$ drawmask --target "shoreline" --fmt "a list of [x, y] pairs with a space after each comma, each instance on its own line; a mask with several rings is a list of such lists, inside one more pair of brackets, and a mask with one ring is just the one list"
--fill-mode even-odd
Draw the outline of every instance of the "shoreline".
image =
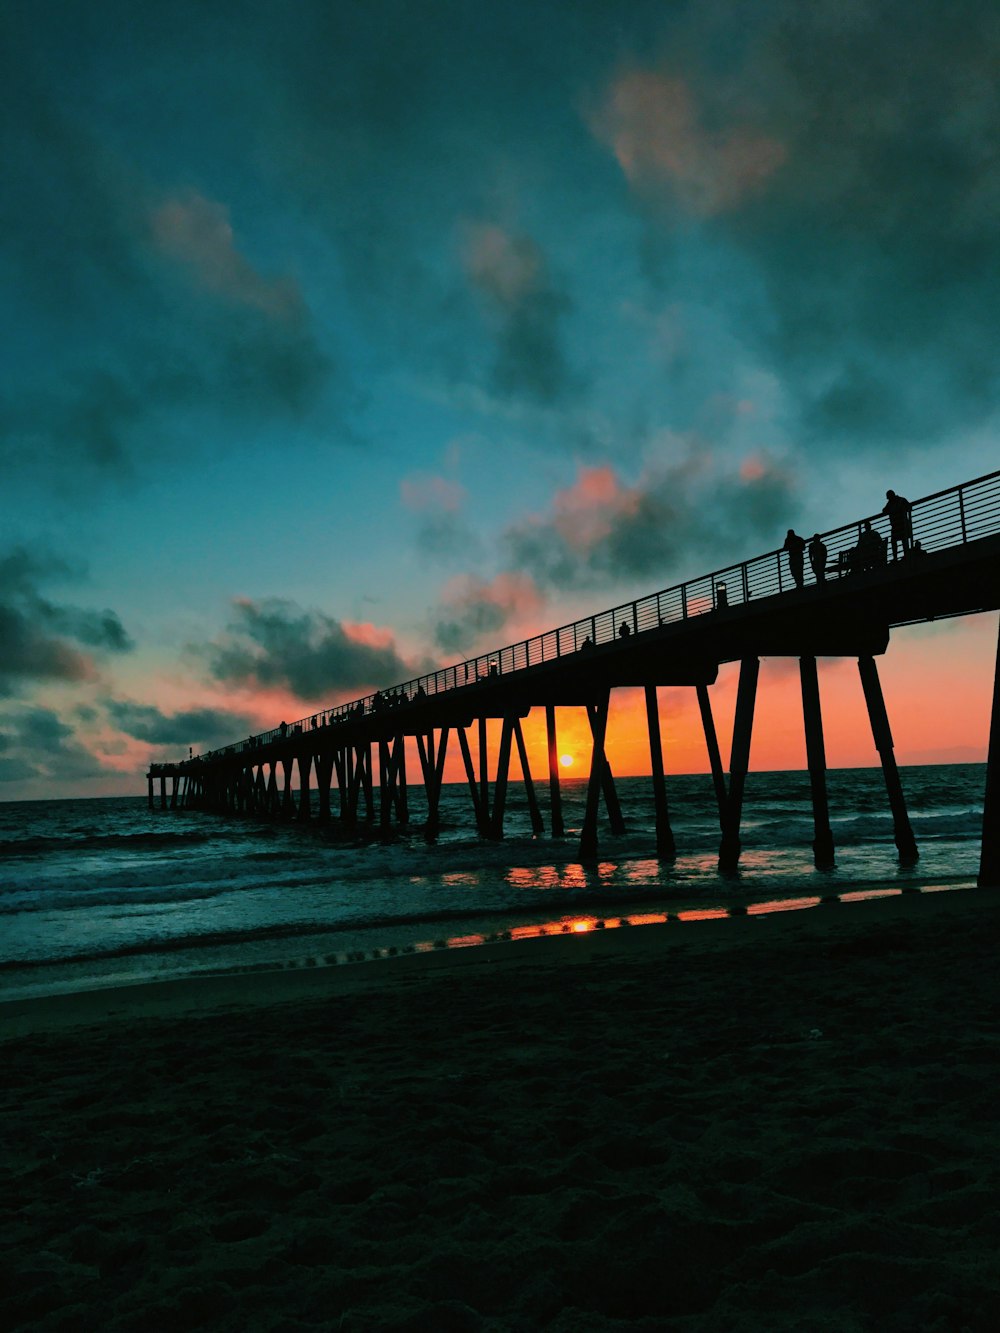
[[796, 889], [773, 884], [765, 886], [734, 879], [708, 891], [701, 885], [686, 891], [661, 885], [577, 896], [560, 892], [544, 903], [441, 910], [430, 913], [350, 923], [284, 923], [242, 931], [214, 931], [192, 937], [171, 938], [63, 957], [0, 962], [0, 1007], [10, 1002], [100, 990], [229, 975], [333, 967], [446, 948], [476, 946], [542, 934], [569, 933], [575, 929], [645, 923], [669, 918], [694, 919], [733, 912], [770, 913], [836, 900], [949, 890], [963, 891], [976, 886], [970, 871], [948, 874], [907, 867], [894, 876], [845, 881], [831, 872], [816, 871]]
[[[526, 962], [556, 966], [584, 963], [599, 957], [645, 956], [679, 947], [723, 950], [762, 940], [764, 929], [751, 924], [766, 921], [769, 939], [781, 938], [788, 933], [779, 923], [782, 919], [807, 917], [817, 935], [835, 934], [839, 917], [848, 916], [851, 930], [909, 915], [907, 905], [919, 899], [956, 900], [939, 911], [942, 919], [962, 919], [970, 907], [966, 896], [989, 895], [989, 891], [965, 884], [915, 888], [859, 887], [823, 898], [813, 894], [792, 899], [730, 899], [728, 903], [649, 914], [642, 922], [625, 917], [597, 918], [581, 911], [578, 930], [555, 921], [527, 927], [516, 937], [462, 939], [398, 950], [377, 947], [370, 956], [279, 966], [238, 966], [228, 970], [207, 970], [174, 977], [94, 986], [24, 997], [0, 998], [0, 1043], [30, 1034], [137, 1018], [177, 1017], [317, 1000], [328, 996], [379, 989], [477, 968], [494, 972]], [[709, 938], [691, 938], [690, 931], [719, 927], [725, 922], [738, 929]]]

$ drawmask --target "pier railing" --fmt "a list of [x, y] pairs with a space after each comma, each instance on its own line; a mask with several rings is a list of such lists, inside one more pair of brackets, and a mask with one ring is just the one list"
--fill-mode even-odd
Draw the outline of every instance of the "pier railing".
[[[578, 652], [589, 643], [595, 646], [694, 618], [725, 606], [732, 607], [781, 595], [796, 586], [784, 549], [776, 549], [739, 563], [723, 566], [699, 577], [603, 611], [533, 637], [424, 674], [403, 683], [330, 708], [202, 755], [204, 761], [242, 753], [293, 735], [330, 727], [351, 719], [389, 711], [413, 701], [438, 696], [498, 675], [507, 675]], [[1000, 533], [1000, 475], [998, 471], [912, 502], [911, 514], [913, 537], [928, 554]], [[828, 552], [826, 578], [838, 578], [848, 573], [866, 523], [877, 533], [890, 560], [893, 556], [889, 517], [878, 513], [820, 534]], [[807, 559], [804, 578], [807, 585], [816, 581]]]

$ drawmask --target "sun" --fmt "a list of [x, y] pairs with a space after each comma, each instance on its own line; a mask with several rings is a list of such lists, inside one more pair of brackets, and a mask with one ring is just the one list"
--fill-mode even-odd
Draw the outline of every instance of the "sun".
[[562, 767], [567, 768], [573, 765], [574, 759], [572, 755], [563, 753], [560, 757], [560, 763]]

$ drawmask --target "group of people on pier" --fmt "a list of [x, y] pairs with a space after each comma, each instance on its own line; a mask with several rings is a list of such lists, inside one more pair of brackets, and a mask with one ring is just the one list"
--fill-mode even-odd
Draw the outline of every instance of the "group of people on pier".
[[[796, 587], [803, 587], [805, 580], [805, 559], [807, 554], [817, 585], [826, 581], [828, 549], [818, 533], [809, 541], [789, 528], [782, 548], [787, 555], [789, 569]], [[837, 572], [851, 572], [878, 568], [887, 564], [887, 539], [873, 528], [871, 520], [865, 520], [855, 548], [839, 553]], [[890, 535], [894, 560], [912, 554], [923, 554], [919, 542], [913, 542], [911, 502], [891, 489], [886, 491], [886, 503], [881, 512], [889, 519]]]

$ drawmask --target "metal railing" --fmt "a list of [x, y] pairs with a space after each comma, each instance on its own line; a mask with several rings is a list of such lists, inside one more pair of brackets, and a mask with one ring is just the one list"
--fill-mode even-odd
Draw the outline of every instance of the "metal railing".
[[[724, 566], [707, 574], [524, 640], [437, 670], [354, 701], [327, 709], [200, 756], [203, 761], [239, 754], [291, 736], [328, 728], [365, 716], [386, 713], [417, 700], [436, 697], [499, 676], [507, 676], [578, 652], [589, 643], [595, 647], [695, 618], [725, 606], [732, 607], [777, 596], [796, 588], [785, 549], [774, 550], [741, 563]], [[998, 471], [912, 502], [911, 515], [913, 536], [921, 551], [928, 554], [1000, 533], [1000, 475]], [[820, 534], [827, 549], [826, 578], [835, 579], [848, 573], [866, 523], [878, 534], [884, 560], [894, 558], [889, 518], [878, 513]], [[804, 576], [806, 586], [817, 582], [807, 559]]]

